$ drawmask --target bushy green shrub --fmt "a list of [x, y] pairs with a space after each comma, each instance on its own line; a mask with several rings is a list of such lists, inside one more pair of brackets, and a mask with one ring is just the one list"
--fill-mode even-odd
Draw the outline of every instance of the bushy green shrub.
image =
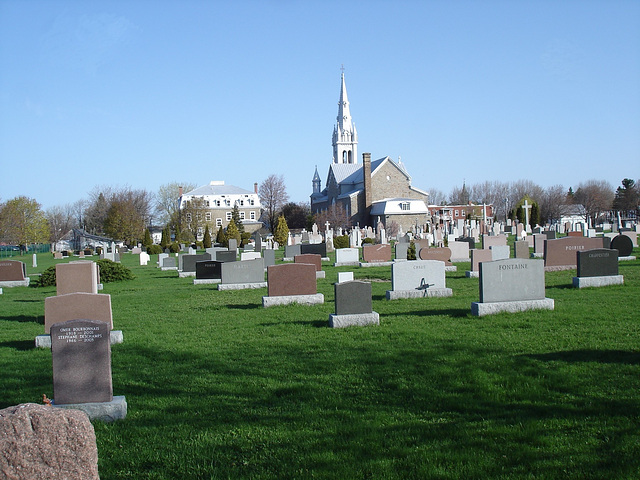
[[349, 246], [349, 236], [347, 235], [344, 235], [340, 236], [335, 236], [334, 239], [334, 248], [348, 248]]
[[163, 253], [163, 250], [161, 246], [159, 245], [150, 245], [147, 249], [147, 253], [150, 255], [159, 254]]
[[119, 263], [117, 263], [107, 259], [101, 259], [96, 261], [100, 269], [100, 279], [102, 283], [114, 282], [133, 279], [135, 277], [130, 269]]
[[55, 265], [49, 267], [43, 271], [39, 278], [37, 278], [35, 282], [31, 282], [29, 286], [36, 287], [41, 287], [56, 286], [56, 269]]
[[416, 252], [416, 246], [414, 242], [415, 241], [411, 241], [407, 250], [407, 259], [410, 260], [415, 260], [417, 259]]
[[374, 244], [375, 242], [373, 238], [372, 238], [367, 237], [363, 239], [362, 243], [365, 244]]
[[171, 253], [179, 253], [180, 251], [180, 245], [178, 242], [174, 242], [170, 244], [169, 247]]

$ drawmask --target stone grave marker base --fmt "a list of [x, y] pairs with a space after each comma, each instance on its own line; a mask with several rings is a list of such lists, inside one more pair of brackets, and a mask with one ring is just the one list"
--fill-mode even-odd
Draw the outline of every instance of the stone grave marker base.
[[211, 284], [217, 284], [221, 283], [221, 279], [194, 279], [193, 282], [194, 285]]
[[479, 278], [479, 271], [466, 271], [465, 274], [466, 278]]
[[178, 269], [177, 265], [176, 267], [160, 267], [161, 269], [161, 271], [177, 271]]
[[544, 298], [546, 299], [519, 301], [497, 302], [490, 302], [484, 303], [476, 302], [472, 302], [471, 307], [472, 316], [482, 316], [505, 312], [509, 312], [513, 313], [518, 312], [543, 309], [548, 310], [554, 310], [554, 299]]
[[406, 298], [415, 298], [444, 297], [448, 297], [452, 296], [452, 288], [429, 288], [424, 290], [391, 290], [386, 291], [386, 300], [392, 300]]
[[354, 326], [380, 325], [379, 314], [374, 311], [370, 313], [350, 314], [339, 315], [335, 314], [329, 314], [329, 328], [342, 328]]
[[562, 271], [576, 269], [576, 265], [559, 265], [557, 266], [545, 266], [544, 269], [545, 272]]
[[245, 283], [225, 284], [221, 284], [223, 283], [218, 284], [218, 290], [222, 291], [223, 290], [234, 290], [251, 289], [255, 289], [267, 287], [267, 282], [257, 282], [253, 283]]
[[626, 256], [622, 257], [618, 257], [618, 261], [627, 261], [636, 260], [636, 256]]
[[28, 287], [30, 282], [30, 277], [25, 278], [27, 279], [21, 280], [14, 280], [0, 281], [0, 287], [12, 288], [15, 287]]
[[113, 396], [113, 400], [110, 402], [102, 402], [88, 403], [72, 404], [56, 405], [55, 400], [52, 400], [52, 405], [57, 408], [71, 409], [80, 410], [86, 413], [90, 420], [99, 420], [108, 423], [125, 418], [127, 413], [127, 404], [125, 396]]
[[609, 276], [581, 277], [573, 277], [573, 287], [575, 288], [598, 287], [602, 287], [612, 285], [620, 285], [624, 284], [623, 275], [611, 275]]
[[[51, 336], [48, 334], [44, 334], [36, 336], [35, 341], [35, 348], [51, 348]], [[123, 343], [123, 334], [121, 330], [110, 330], [110, 343], [111, 345]]]
[[446, 266], [445, 264], [445, 272], [457, 272], [457, 266]]
[[196, 276], [196, 272], [194, 270], [193, 272], [189, 271], [179, 271], [179, 278], [195, 277]]
[[345, 266], [360, 266], [360, 262], [355, 262], [338, 262], [334, 263], [334, 267]]
[[386, 266], [390, 266], [394, 263], [391, 261], [387, 261], [389, 262], [360, 262], [358, 265], [361, 267], [369, 267]]
[[315, 293], [317, 294], [303, 295], [268, 296], [262, 296], [263, 306], [265, 308], [278, 305], [286, 305], [294, 303], [307, 305], [318, 304], [324, 304], [324, 295], [320, 293]]

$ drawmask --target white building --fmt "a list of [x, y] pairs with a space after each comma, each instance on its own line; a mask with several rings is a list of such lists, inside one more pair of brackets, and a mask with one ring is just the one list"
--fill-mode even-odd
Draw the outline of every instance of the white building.
[[185, 212], [185, 221], [193, 231], [192, 224], [196, 222], [199, 237], [204, 234], [205, 227], [209, 225], [209, 230], [213, 233], [221, 227], [226, 228], [232, 218], [232, 211], [234, 206], [238, 207], [241, 220], [246, 232], [252, 233], [261, 228], [262, 224], [259, 220], [261, 213], [261, 206], [256, 183], [253, 192], [231, 185], [225, 185], [224, 181], [212, 181], [208, 184], [201, 186], [189, 192], [180, 195], [180, 210]]

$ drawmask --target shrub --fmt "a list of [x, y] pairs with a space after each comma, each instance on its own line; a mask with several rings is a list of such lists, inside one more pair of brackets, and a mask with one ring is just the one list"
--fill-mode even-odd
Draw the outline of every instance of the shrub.
[[344, 235], [340, 236], [335, 236], [334, 239], [334, 248], [348, 248], [349, 246], [349, 236], [347, 235]]
[[96, 261], [100, 269], [100, 280], [104, 283], [114, 282], [134, 279], [135, 277], [130, 269], [119, 263], [113, 262], [107, 259], [101, 259]]
[[35, 282], [31, 282], [29, 286], [36, 287], [41, 287], [56, 286], [56, 269], [55, 265], [47, 268], [43, 272], [40, 276]]
[[365, 244], [373, 244], [375, 243], [374, 239], [367, 237], [363, 239], [362, 243]]
[[158, 254], [163, 253], [163, 250], [161, 246], [159, 245], [150, 245], [147, 249], [147, 253], [150, 255]]
[[415, 241], [411, 241], [407, 250], [407, 259], [410, 260], [415, 260], [417, 259], [416, 254], [416, 246], [414, 242]]
[[180, 251], [180, 245], [178, 242], [174, 242], [170, 244], [169, 247], [171, 253], [179, 253]]

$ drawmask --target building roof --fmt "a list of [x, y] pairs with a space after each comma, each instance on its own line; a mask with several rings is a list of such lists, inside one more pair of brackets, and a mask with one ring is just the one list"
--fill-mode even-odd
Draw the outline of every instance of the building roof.
[[[370, 214], [374, 216], [377, 215], [407, 215], [424, 214], [428, 213], [428, 209], [423, 200], [403, 198], [387, 198], [372, 203], [371, 211]], [[401, 205], [409, 202], [409, 210], [402, 209]]]
[[247, 190], [231, 185], [226, 185], [221, 181], [213, 181], [208, 184], [198, 187], [191, 191], [184, 194], [185, 195], [195, 196], [216, 195], [238, 195], [255, 194], [255, 192]]

